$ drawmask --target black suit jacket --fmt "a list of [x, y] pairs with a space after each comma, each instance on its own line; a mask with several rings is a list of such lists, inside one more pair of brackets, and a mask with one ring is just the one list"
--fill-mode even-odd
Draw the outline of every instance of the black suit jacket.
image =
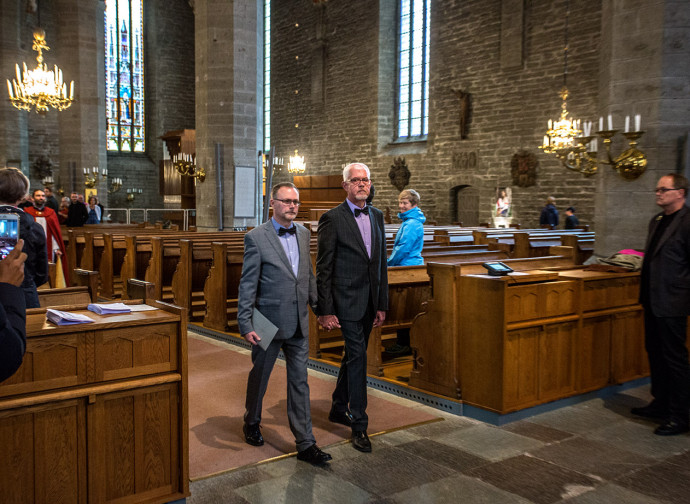
[[339, 319], [352, 321], [361, 319], [365, 313], [370, 296], [375, 310], [386, 311], [388, 307], [387, 257], [383, 215], [381, 211], [371, 206], [369, 215], [372, 231], [371, 258], [368, 257], [364, 243], [352, 211], [346, 201], [322, 215], [318, 227], [318, 247], [316, 270], [319, 315], [336, 315]]
[[649, 291], [640, 296], [642, 300], [646, 300], [645, 307], [652, 310], [653, 315], [657, 317], [677, 317], [690, 315], [690, 208], [684, 206], [678, 213], [660, 238], [654, 250], [649, 250], [650, 242], [663, 213], [659, 213], [650, 221], [644, 260], [645, 267], [649, 268]]

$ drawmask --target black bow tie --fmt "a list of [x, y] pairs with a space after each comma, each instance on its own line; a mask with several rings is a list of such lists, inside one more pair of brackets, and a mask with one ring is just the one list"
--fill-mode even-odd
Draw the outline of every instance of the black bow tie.
[[281, 227], [278, 230], [278, 232], [279, 236], [283, 236], [286, 234], [290, 234], [295, 235], [296, 233], [296, 228], [297, 227], [293, 226], [289, 228], [285, 228]]
[[357, 208], [356, 207], [354, 211], [355, 217], [356, 217], [360, 215], [362, 213], [369, 215], [369, 208], [370, 207], [366, 206], [361, 209]]

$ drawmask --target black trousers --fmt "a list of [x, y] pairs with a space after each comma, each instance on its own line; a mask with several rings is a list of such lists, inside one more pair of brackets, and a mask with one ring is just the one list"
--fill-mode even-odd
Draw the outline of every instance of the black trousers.
[[357, 321], [339, 320], [344, 341], [344, 350], [335, 390], [332, 395], [332, 409], [339, 412], [343, 412], [349, 409], [352, 415], [352, 431], [365, 431], [368, 426], [368, 417], [366, 413], [367, 403], [367, 387], [366, 383], [367, 357], [367, 351], [369, 338], [375, 316], [374, 305], [370, 302], [363, 318]]
[[654, 398], [662, 407], [667, 407], [669, 414], [668, 419], [688, 425], [690, 404], [690, 366], [686, 344], [687, 330], [687, 317], [656, 317], [652, 314], [651, 309], [645, 309], [645, 345], [649, 360], [651, 377], [651, 392]]

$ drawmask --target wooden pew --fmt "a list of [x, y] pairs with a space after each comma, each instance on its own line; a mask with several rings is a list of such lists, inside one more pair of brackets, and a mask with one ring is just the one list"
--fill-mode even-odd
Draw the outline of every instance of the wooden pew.
[[84, 286], [80, 286], [76, 287], [56, 288], [38, 290], [39, 306], [42, 307], [51, 307], [64, 305], [85, 304], [92, 302], [88, 287]]
[[228, 243], [212, 243], [213, 261], [204, 288], [204, 296], [206, 300], [206, 312], [203, 322], [203, 326], [224, 332], [230, 329], [237, 331], [236, 320], [238, 289], [241, 276], [243, 261], [243, 253], [232, 250]]

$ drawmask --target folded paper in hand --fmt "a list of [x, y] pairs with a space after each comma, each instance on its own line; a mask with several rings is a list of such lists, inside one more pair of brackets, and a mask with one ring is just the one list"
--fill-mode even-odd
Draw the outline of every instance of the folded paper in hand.
[[88, 316], [76, 313], [61, 311], [53, 309], [47, 309], [46, 314], [47, 320], [57, 325], [69, 325], [86, 323], [96, 322]]
[[98, 314], [107, 314], [130, 313], [131, 309], [126, 305], [122, 303], [103, 303], [105, 304], [92, 303], [87, 306], [88, 310]]
[[276, 326], [261, 313], [258, 309], [254, 308], [253, 312], [252, 321], [253, 328], [260, 338], [258, 344], [263, 350], [267, 350], [269, 346], [278, 330]]

